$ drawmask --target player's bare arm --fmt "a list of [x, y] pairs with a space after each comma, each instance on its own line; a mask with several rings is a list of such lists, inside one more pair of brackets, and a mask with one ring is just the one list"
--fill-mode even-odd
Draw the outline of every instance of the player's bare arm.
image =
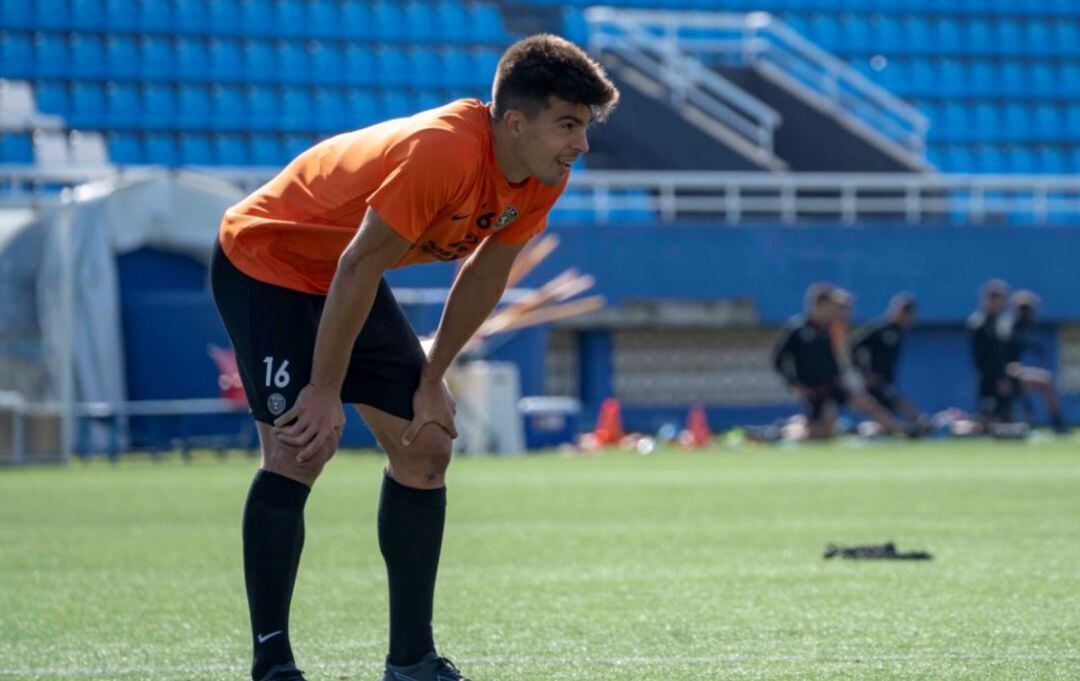
[[297, 455], [297, 461], [325, 462], [334, 454], [345, 420], [340, 394], [353, 345], [368, 316], [382, 275], [405, 255], [411, 245], [382, 220], [373, 209], [368, 209], [360, 228], [339, 259], [318, 328], [310, 383], [300, 393], [294, 406], [275, 420], [275, 435], [285, 444], [302, 448]]
[[494, 308], [502, 296], [514, 260], [525, 244], [508, 244], [490, 238], [485, 240], [460, 270], [453, 284], [413, 402], [415, 416], [403, 436], [403, 443], [407, 446], [426, 423], [436, 423], [454, 437], [458, 436], [453, 421], [453, 402], [443, 382], [443, 376], [453, 360]]

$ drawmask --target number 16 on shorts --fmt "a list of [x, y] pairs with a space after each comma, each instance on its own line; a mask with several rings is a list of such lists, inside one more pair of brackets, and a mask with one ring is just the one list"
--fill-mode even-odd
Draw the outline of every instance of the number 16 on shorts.
[[[288, 359], [283, 359], [275, 371], [275, 358], [271, 356], [266, 356], [263, 361], [266, 367], [265, 378], [265, 387], [270, 388], [285, 389], [289, 384], [291, 379], [288, 369], [289, 363]], [[285, 411], [287, 405], [285, 396], [278, 392], [272, 392], [267, 399], [267, 409], [275, 416], [279, 415]]]

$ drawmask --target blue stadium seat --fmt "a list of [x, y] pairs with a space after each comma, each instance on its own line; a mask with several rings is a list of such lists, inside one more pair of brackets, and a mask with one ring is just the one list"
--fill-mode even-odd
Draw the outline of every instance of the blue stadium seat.
[[342, 6], [341, 37], [347, 41], [363, 41], [370, 40], [374, 36], [373, 19], [371, 10], [366, 3], [356, 2], [350, 2]]
[[378, 84], [384, 87], [392, 88], [409, 84], [414, 78], [415, 74], [411, 73], [407, 56], [401, 48], [385, 46], [375, 53], [375, 72]]
[[313, 0], [309, 6], [308, 23], [308, 29], [311, 36], [318, 39], [334, 39], [342, 36], [342, 26], [343, 18], [341, 5], [335, 0]]
[[33, 13], [26, 11], [26, 0], [0, 0], [0, 29], [9, 30], [25, 30], [33, 27], [34, 23]]
[[150, 83], [145, 85], [142, 90], [142, 127], [147, 129], [160, 130], [173, 128], [176, 122], [177, 104], [175, 91], [169, 84]]
[[137, 86], [130, 82], [110, 82], [105, 85], [106, 107], [107, 114], [106, 121], [107, 127], [111, 129], [130, 129], [138, 127], [141, 123], [142, 117], [142, 106], [141, 95]]
[[209, 54], [207, 45], [204, 39], [197, 37], [182, 37], [177, 40], [175, 49], [176, 59], [176, 77], [181, 80], [202, 82], [208, 80], [209, 70]]
[[1049, 24], [1038, 20], [1031, 20], [1026, 23], [1021, 39], [1027, 53], [1042, 56], [1050, 56], [1057, 52], [1056, 46], [1052, 37], [1051, 29]]
[[1001, 139], [1010, 140], [1025, 140], [1031, 136], [1031, 113], [1027, 106], [1019, 103], [1012, 102], [1007, 104], [1003, 107], [1003, 122]]
[[974, 171], [985, 173], [997, 173], [1008, 172], [1011, 168], [1011, 160], [1001, 148], [995, 145], [978, 147], [975, 152], [974, 165]]
[[209, 87], [199, 84], [191, 84], [185, 83], [179, 85], [177, 94], [178, 106], [177, 123], [179, 128], [185, 130], [203, 130], [210, 128], [211, 118], [211, 99]]
[[35, 61], [34, 74], [40, 78], [61, 78], [70, 75], [70, 48], [65, 34], [37, 34], [34, 41]]
[[145, 81], [161, 81], [172, 80], [175, 76], [176, 57], [171, 40], [166, 37], [144, 37], [140, 42], [139, 50], [140, 78]]
[[175, 11], [175, 32], [182, 35], [201, 36], [217, 31], [209, 22], [209, 9], [207, 0], [173, 0], [176, 4]]
[[277, 166], [281, 164], [284, 156], [283, 150], [279, 136], [275, 134], [255, 134], [250, 136], [249, 155], [252, 163], [256, 165]]
[[280, 129], [280, 101], [279, 94], [274, 87], [265, 86], [248, 88], [245, 97], [245, 113], [246, 125], [253, 130], [264, 131], [276, 131]]
[[105, 14], [105, 28], [112, 33], [132, 33], [138, 30], [139, 12], [137, 0], [104, 0]]
[[348, 42], [343, 56], [344, 60], [344, 70], [345, 82], [350, 85], [363, 86], [370, 86], [377, 83], [374, 53], [367, 47]]
[[313, 82], [320, 84], [340, 84], [345, 81], [344, 66], [344, 55], [336, 42], [314, 42], [311, 46], [311, 78]]
[[173, 34], [176, 29], [175, 7], [173, 1], [169, 0], [148, 1], [138, 2], [139, 11], [138, 30], [144, 34]]
[[0, 133], [0, 163], [29, 164], [34, 163], [33, 143], [30, 134], [16, 133]]
[[840, 36], [841, 30], [839, 22], [834, 16], [826, 14], [814, 14], [809, 21], [809, 35], [812, 40], [824, 49], [828, 51], [836, 51], [840, 44]]
[[249, 83], [275, 83], [279, 80], [276, 50], [273, 42], [269, 40], [246, 40], [241, 43], [241, 50], [243, 57], [242, 71], [244, 75], [243, 80]]
[[1055, 52], [1061, 55], [1074, 56], [1080, 55], [1080, 27], [1075, 20], [1062, 20], [1053, 22], [1052, 29], [1053, 36], [1052, 42]]
[[501, 54], [499, 50], [491, 48], [483, 48], [474, 52], [474, 68], [472, 82], [472, 86], [481, 88], [489, 89], [493, 77]]
[[34, 87], [34, 93], [36, 106], [39, 111], [50, 114], [66, 116], [70, 110], [71, 104], [70, 93], [66, 82], [50, 81], [38, 81]]
[[[966, 67], [966, 63], [957, 59], [947, 58], [942, 60], [938, 69], [939, 94], [952, 97], [965, 95], [970, 84], [970, 79]], [[923, 90], [921, 94], [926, 95], [930, 92]]]
[[932, 45], [936, 46], [936, 50], [947, 50], [951, 52], [968, 52], [964, 48], [961, 25], [956, 19], [946, 16], [939, 19], [933, 29]]
[[579, 44], [587, 44], [590, 33], [589, 27], [584, 15], [583, 11], [577, 8], [568, 8], [563, 11], [562, 18], [562, 27], [563, 35], [568, 39]]
[[981, 97], [996, 94], [998, 85], [998, 72], [989, 60], [977, 59], [971, 65], [967, 90], [968, 97]]
[[252, 37], [274, 37], [277, 29], [273, 10], [273, 5], [265, 0], [239, 0], [240, 8], [240, 18], [243, 34]]
[[1061, 88], [1053, 67], [1047, 62], [1036, 62], [1030, 67], [1027, 79], [1028, 83], [1027, 92], [1030, 96], [1041, 97], [1053, 97], [1059, 95]]
[[211, 35], [224, 37], [237, 36], [245, 33], [241, 17], [240, 8], [238, 0], [209, 0], [208, 13], [208, 23]]
[[942, 54], [943, 46], [935, 45], [934, 40], [935, 27], [927, 20], [921, 17], [915, 16], [907, 19], [904, 26], [905, 30], [907, 49], [909, 53], [922, 55], [931, 54]]
[[0, 33], [0, 76], [12, 78], [29, 78], [34, 76], [34, 49], [30, 35], [26, 33], [5, 31]]
[[1028, 86], [1024, 70], [1018, 62], [1010, 60], [1001, 65], [997, 91], [998, 96], [1003, 95], [1009, 97], [1018, 97], [1025, 94]]
[[876, 35], [877, 31], [877, 22], [872, 23], [866, 17], [858, 15], [848, 15], [841, 21], [842, 41], [845, 51], [862, 54], [877, 49]]
[[1001, 133], [1001, 108], [994, 104], [987, 102], [982, 102], [975, 105], [972, 115], [972, 131], [969, 138], [984, 141], [996, 140]]
[[237, 134], [214, 134], [212, 138], [214, 160], [216, 164], [226, 166], [244, 166], [250, 163], [247, 144], [244, 136]]
[[274, 13], [275, 23], [275, 34], [280, 37], [297, 39], [309, 36], [308, 15], [308, 9], [306, 0], [277, 0]]
[[442, 0], [435, 5], [440, 27], [439, 34], [441, 40], [450, 43], [468, 43], [470, 39], [468, 25], [468, 16], [462, 4], [456, 0]]
[[345, 98], [346, 115], [345, 128], [350, 129], [356, 129], [368, 126], [381, 121], [382, 117], [378, 101], [374, 94], [368, 90], [349, 89], [346, 93]]
[[169, 166], [176, 166], [179, 160], [175, 135], [169, 133], [156, 132], [146, 134], [144, 138], [144, 145], [145, 163]]
[[411, 63], [410, 70], [413, 76], [412, 82], [415, 86], [423, 88], [433, 88], [444, 84], [447, 76], [443, 69], [443, 62], [440, 55], [430, 48], [416, 48], [408, 55]]
[[314, 128], [320, 131], [334, 133], [342, 132], [348, 126], [345, 96], [341, 91], [335, 88], [327, 88], [321, 87], [315, 89], [314, 97], [315, 121]]
[[405, 18], [406, 34], [412, 43], [428, 43], [441, 41], [442, 37], [438, 32], [439, 26], [434, 8], [427, 2], [414, 2], [407, 3], [404, 10]]
[[91, 32], [104, 30], [106, 26], [105, 10], [103, 0], [72, 0], [72, 28], [77, 31]]
[[[65, 0], [36, 0], [32, 9], [36, 9], [34, 23], [34, 29], [41, 31], [66, 31], [72, 28], [73, 19], [70, 12], [69, 3]], [[23, 12], [28, 11], [23, 8]]]
[[397, 2], [383, 1], [376, 1], [373, 6], [372, 20], [373, 24], [373, 39], [384, 42], [396, 42], [405, 40], [409, 37], [405, 32], [405, 20], [403, 8]]
[[105, 39], [106, 61], [108, 77], [113, 80], [121, 80], [134, 78], [138, 75], [139, 51], [135, 40], [132, 36], [110, 35]]
[[1057, 81], [1059, 88], [1060, 96], [1070, 99], [1080, 99], [1080, 63], [1070, 60], [1061, 64], [1057, 70]]
[[1065, 114], [1065, 124], [1066, 138], [1074, 142], [1080, 142], [1080, 103], [1074, 101], [1066, 107]]
[[282, 162], [287, 163], [298, 156], [309, 148], [314, 145], [314, 140], [309, 135], [301, 134], [286, 134], [283, 139], [283, 151], [284, 157]]
[[244, 78], [244, 72], [239, 41], [229, 39], [211, 39], [209, 43], [209, 65], [211, 78], [217, 82], [237, 82]]
[[139, 164], [144, 162], [143, 151], [139, 134], [123, 132], [115, 132], [108, 135], [108, 152], [111, 163], [122, 165]]
[[473, 65], [471, 57], [465, 49], [454, 47], [444, 52], [442, 59], [446, 85], [452, 88], [467, 87], [472, 83], [472, 75], [471, 70]]
[[1046, 174], [1063, 174], [1069, 172], [1068, 167], [1068, 161], [1063, 150], [1058, 145], [1049, 145], [1041, 148], [1037, 153], [1038, 159], [1038, 172]]
[[475, 3], [468, 8], [470, 34], [476, 42], [497, 43], [505, 41], [507, 37], [503, 24], [501, 13], [495, 5], [486, 3]]
[[178, 157], [180, 165], [198, 165], [202, 166], [215, 164], [214, 152], [209, 134], [201, 133], [180, 133], [179, 138], [179, 152]]
[[403, 92], [399, 90], [393, 90], [385, 94], [382, 98], [381, 106], [384, 117], [388, 119], [411, 116], [414, 112], [411, 99]]
[[1069, 160], [1068, 166], [1071, 173], [1080, 174], [1080, 146], [1073, 146], [1068, 154]]
[[71, 108], [66, 118], [68, 125], [73, 128], [95, 129], [104, 127], [106, 116], [106, 100], [104, 87], [101, 83], [76, 81], [71, 86]]
[[99, 35], [91, 34], [74, 34], [71, 39], [71, 75], [76, 78], [94, 79], [107, 77], [106, 71], [105, 50], [103, 40]]
[[1032, 148], [1025, 145], [1011, 147], [1007, 155], [1007, 170], [1010, 172], [1026, 174], [1036, 173], [1039, 169], [1039, 163], [1038, 158], [1035, 152]]
[[916, 96], [932, 96], [939, 92], [938, 71], [931, 59], [917, 58], [911, 62], [910, 79], [905, 93]]
[[246, 124], [247, 97], [242, 85], [213, 85], [210, 90], [211, 106], [210, 126], [216, 130], [242, 130]]
[[[972, 128], [971, 112], [968, 107], [958, 102], [950, 101], [945, 103], [940, 112], [940, 116], [934, 123], [940, 123], [941, 129], [938, 138], [953, 141], [962, 141], [970, 139]], [[930, 130], [933, 132], [936, 126]]]
[[895, 54], [906, 50], [906, 39], [904, 26], [896, 17], [889, 15], [877, 16], [874, 24], [875, 32], [875, 51], [880, 51], [886, 54]]
[[982, 18], [974, 18], [966, 22], [964, 44], [967, 53], [975, 55], [982, 55], [995, 53], [995, 39], [992, 35], [990, 25], [988, 21]]
[[1042, 103], [1035, 106], [1033, 113], [1033, 133], [1036, 138], [1049, 142], [1058, 141], [1066, 135], [1067, 131], [1063, 117], [1063, 112], [1058, 106], [1048, 103]]
[[312, 113], [312, 95], [308, 88], [293, 86], [287, 86], [282, 88], [281, 103], [281, 129], [291, 132], [306, 131], [315, 129]]
[[1013, 19], [1005, 17], [999, 17], [994, 35], [995, 44], [998, 52], [1008, 55], [1020, 55], [1026, 53], [1028, 47], [1024, 43], [1022, 34], [1018, 22]]
[[312, 78], [310, 54], [306, 42], [290, 41], [280, 43], [277, 52], [277, 68], [274, 78], [279, 82], [289, 84], [305, 84], [311, 82]]

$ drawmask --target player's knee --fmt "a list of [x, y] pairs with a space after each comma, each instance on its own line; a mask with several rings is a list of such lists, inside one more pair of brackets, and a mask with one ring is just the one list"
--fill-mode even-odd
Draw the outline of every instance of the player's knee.
[[296, 460], [299, 449], [282, 443], [275, 439], [269, 442], [264, 441], [262, 451], [262, 468], [301, 482], [309, 486], [313, 484], [322, 471], [325, 462], [316, 462], [309, 460], [301, 463]]
[[437, 486], [443, 484], [444, 477], [451, 460], [452, 440], [448, 434], [440, 428], [431, 425], [423, 427], [411, 444], [392, 460], [391, 465], [395, 478], [407, 485], [421, 487]]

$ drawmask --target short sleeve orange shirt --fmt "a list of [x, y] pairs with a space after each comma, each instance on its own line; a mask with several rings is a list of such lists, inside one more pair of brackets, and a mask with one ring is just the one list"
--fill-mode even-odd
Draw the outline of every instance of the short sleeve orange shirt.
[[224, 253], [239, 270], [260, 281], [310, 293], [326, 294], [335, 272], [338, 258], [357, 231], [369, 205], [394, 230], [413, 245], [396, 266], [458, 259], [471, 253], [482, 240], [491, 237], [509, 243], [522, 243], [544, 229], [549, 211], [564, 189], [569, 173], [558, 186], [545, 185], [534, 178], [513, 185], [508, 182], [495, 161], [489, 106], [473, 98], [330, 138], [305, 151], [275, 177], [225, 213], [219, 234]]

